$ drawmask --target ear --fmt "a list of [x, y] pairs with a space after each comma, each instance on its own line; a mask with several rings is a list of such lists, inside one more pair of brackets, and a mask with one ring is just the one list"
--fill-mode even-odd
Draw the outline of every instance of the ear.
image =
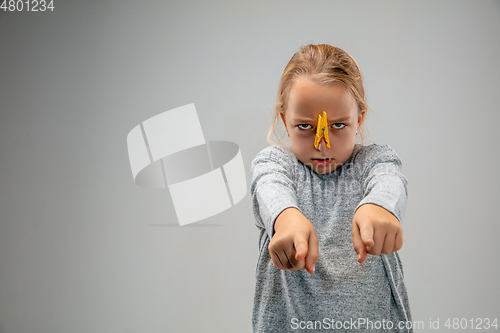
[[286, 126], [286, 122], [285, 117], [283, 113], [284, 112], [280, 112], [280, 115], [284, 124], [285, 128], [288, 128]]
[[366, 113], [366, 110], [362, 110], [358, 116], [358, 128], [360, 127], [364, 120], [364, 117]]

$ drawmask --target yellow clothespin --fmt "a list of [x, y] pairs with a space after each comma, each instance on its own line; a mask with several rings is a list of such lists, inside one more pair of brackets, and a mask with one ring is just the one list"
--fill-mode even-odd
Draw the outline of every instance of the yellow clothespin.
[[324, 116], [318, 115], [318, 122], [315, 140], [314, 144], [315, 148], [318, 148], [321, 141], [323, 137], [324, 137], [327, 148], [330, 148], [329, 138], [328, 134], [328, 130], [327, 115], [325, 111], [324, 110], [323, 115]]

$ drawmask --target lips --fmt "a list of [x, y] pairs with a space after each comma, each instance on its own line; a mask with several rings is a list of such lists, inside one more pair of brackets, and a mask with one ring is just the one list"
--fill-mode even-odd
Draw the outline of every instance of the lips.
[[313, 158], [312, 160], [315, 165], [320, 166], [327, 166], [331, 164], [333, 160], [332, 158], [319, 158], [317, 159]]

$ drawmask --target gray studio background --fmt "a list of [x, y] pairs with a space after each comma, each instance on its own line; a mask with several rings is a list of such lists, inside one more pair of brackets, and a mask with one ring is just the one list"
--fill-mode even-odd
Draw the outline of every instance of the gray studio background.
[[424, 321], [427, 332], [429, 321], [439, 319], [442, 330], [446, 318], [495, 318], [500, 314], [499, 223], [499, 173], [500, 1], [300, 1], [291, 0], [258, 2], [214, 1], [55, 1], [55, 12], [17, 13], [0, 11], [0, 332], [251, 332], [251, 315], [258, 239], [249, 195], [233, 208], [192, 226], [175, 227], [177, 220], [168, 191], [137, 187], [133, 181], [126, 148], [126, 135], [137, 124], [164, 111], [195, 102], [206, 140], [231, 140], [241, 147], [249, 185], [251, 159], [267, 145], [265, 138], [280, 76], [290, 57], [305, 43], [331, 43], [354, 55], [364, 73], [368, 102], [372, 111], [368, 121], [371, 141], [392, 146], [402, 158], [409, 185], [409, 198], [404, 222], [405, 244], [401, 252], [414, 320]]

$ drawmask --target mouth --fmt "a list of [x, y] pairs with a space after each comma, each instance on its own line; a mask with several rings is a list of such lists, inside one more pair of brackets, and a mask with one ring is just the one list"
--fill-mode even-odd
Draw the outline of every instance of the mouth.
[[312, 160], [315, 165], [317, 166], [321, 166], [323, 167], [328, 166], [332, 163], [333, 159], [331, 158], [313, 158]]

